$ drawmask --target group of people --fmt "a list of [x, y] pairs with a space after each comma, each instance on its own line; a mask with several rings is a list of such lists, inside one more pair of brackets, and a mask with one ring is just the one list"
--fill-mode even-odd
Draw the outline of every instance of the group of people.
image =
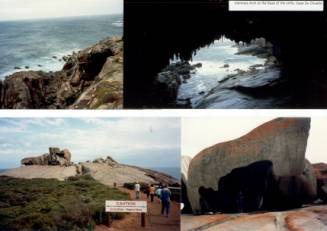
[[[170, 209], [171, 193], [167, 185], [160, 185], [156, 187], [152, 184], [151, 185], [147, 185], [144, 190], [145, 194], [146, 194], [148, 199], [150, 198], [151, 203], [154, 202], [154, 199], [156, 195], [160, 200], [161, 202], [161, 214], [164, 215], [165, 213], [166, 217], [168, 217]], [[134, 189], [135, 189], [136, 197], [137, 200], [140, 199], [141, 193], [141, 185], [138, 183], [136, 183]]]

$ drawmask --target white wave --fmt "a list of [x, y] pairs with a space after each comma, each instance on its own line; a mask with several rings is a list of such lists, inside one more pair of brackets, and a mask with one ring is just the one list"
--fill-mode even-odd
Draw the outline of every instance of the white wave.
[[117, 27], [123, 27], [123, 21], [118, 20], [118, 21], [112, 23], [112, 25], [116, 26]]

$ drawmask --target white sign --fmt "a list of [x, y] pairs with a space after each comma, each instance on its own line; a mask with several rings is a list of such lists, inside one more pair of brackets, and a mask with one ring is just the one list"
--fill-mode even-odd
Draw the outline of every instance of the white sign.
[[229, 0], [229, 11], [320, 11], [320, 12], [324, 10], [324, 1], [320, 0], [321, 1], [315, 1], [311, 0], [307, 1], [305, 0], [295, 1], [289, 0], [285, 1], [279, 0], [273, 1], [275, 0], [263, 0], [259, 1], [255, 0]]
[[110, 200], [106, 200], [105, 205], [106, 212], [129, 212], [146, 213], [147, 211], [147, 202], [145, 201], [122, 201]]

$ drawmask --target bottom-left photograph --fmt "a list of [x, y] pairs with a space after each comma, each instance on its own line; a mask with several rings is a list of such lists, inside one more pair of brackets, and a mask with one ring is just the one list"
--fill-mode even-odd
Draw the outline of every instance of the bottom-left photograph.
[[180, 130], [180, 118], [142, 118], [138, 117], [106, 118], [84, 117], [82, 118], [0, 118], [0, 230], [96, 230], [100, 231], [113, 230], [180, 230]]

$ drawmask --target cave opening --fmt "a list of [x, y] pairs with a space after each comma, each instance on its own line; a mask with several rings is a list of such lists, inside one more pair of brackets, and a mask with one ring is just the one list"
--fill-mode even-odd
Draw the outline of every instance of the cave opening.
[[[316, 12], [229, 12], [224, 0], [209, 4], [204, 0], [196, 1], [198, 4], [189, 4], [184, 2], [169, 4], [173, 0], [156, 4], [151, 0], [141, 3], [132, 1], [125, 1], [125, 62], [124, 103], [127, 108], [149, 107], [154, 108], [189, 107], [186, 102], [183, 106], [171, 103], [172, 93], [168, 94], [162, 89], [163, 85], [155, 86], [154, 81], [160, 71], [167, 67], [174, 56], [178, 56], [183, 61], [190, 61], [193, 53], [199, 49], [207, 46], [224, 35], [229, 39], [236, 42], [242, 41], [248, 43], [257, 38], [264, 38], [274, 46], [278, 61], [282, 66], [281, 75], [284, 80], [283, 84], [275, 84], [269, 87], [250, 88], [241, 86], [233, 90], [245, 94], [262, 98], [272, 95], [278, 100], [272, 100], [264, 104], [255, 101], [240, 108], [253, 108], [257, 103], [259, 108], [326, 108], [327, 104], [325, 94], [327, 85], [325, 80], [327, 63], [327, 39], [326, 11]], [[283, 98], [285, 93], [288, 94], [286, 101], [278, 102], [279, 97]], [[225, 101], [236, 96], [233, 95], [225, 95]], [[202, 108], [210, 107], [210, 104], [203, 103]], [[234, 105], [215, 105], [229, 108]]]
[[281, 85], [281, 66], [277, 58], [280, 50], [264, 38], [257, 38], [253, 39], [248, 43], [241, 41], [237, 42], [227, 38], [222, 35], [219, 39], [215, 39], [212, 43], [193, 52], [191, 59], [186, 61], [181, 60], [178, 56], [170, 60], [170, 64], [158, 75], [172, 75], [167, 77], [167, 81], [175, 75], [180, 78], [176, 91], [176, 104], [182, 107], [187, 106], [193, 108], [263, 108], [268, 107], [273, 104], [278, 105], [277, 101], [282, 101], [287, 97], [283, 96], [277, 97], [273, 94], [277, 85]]

